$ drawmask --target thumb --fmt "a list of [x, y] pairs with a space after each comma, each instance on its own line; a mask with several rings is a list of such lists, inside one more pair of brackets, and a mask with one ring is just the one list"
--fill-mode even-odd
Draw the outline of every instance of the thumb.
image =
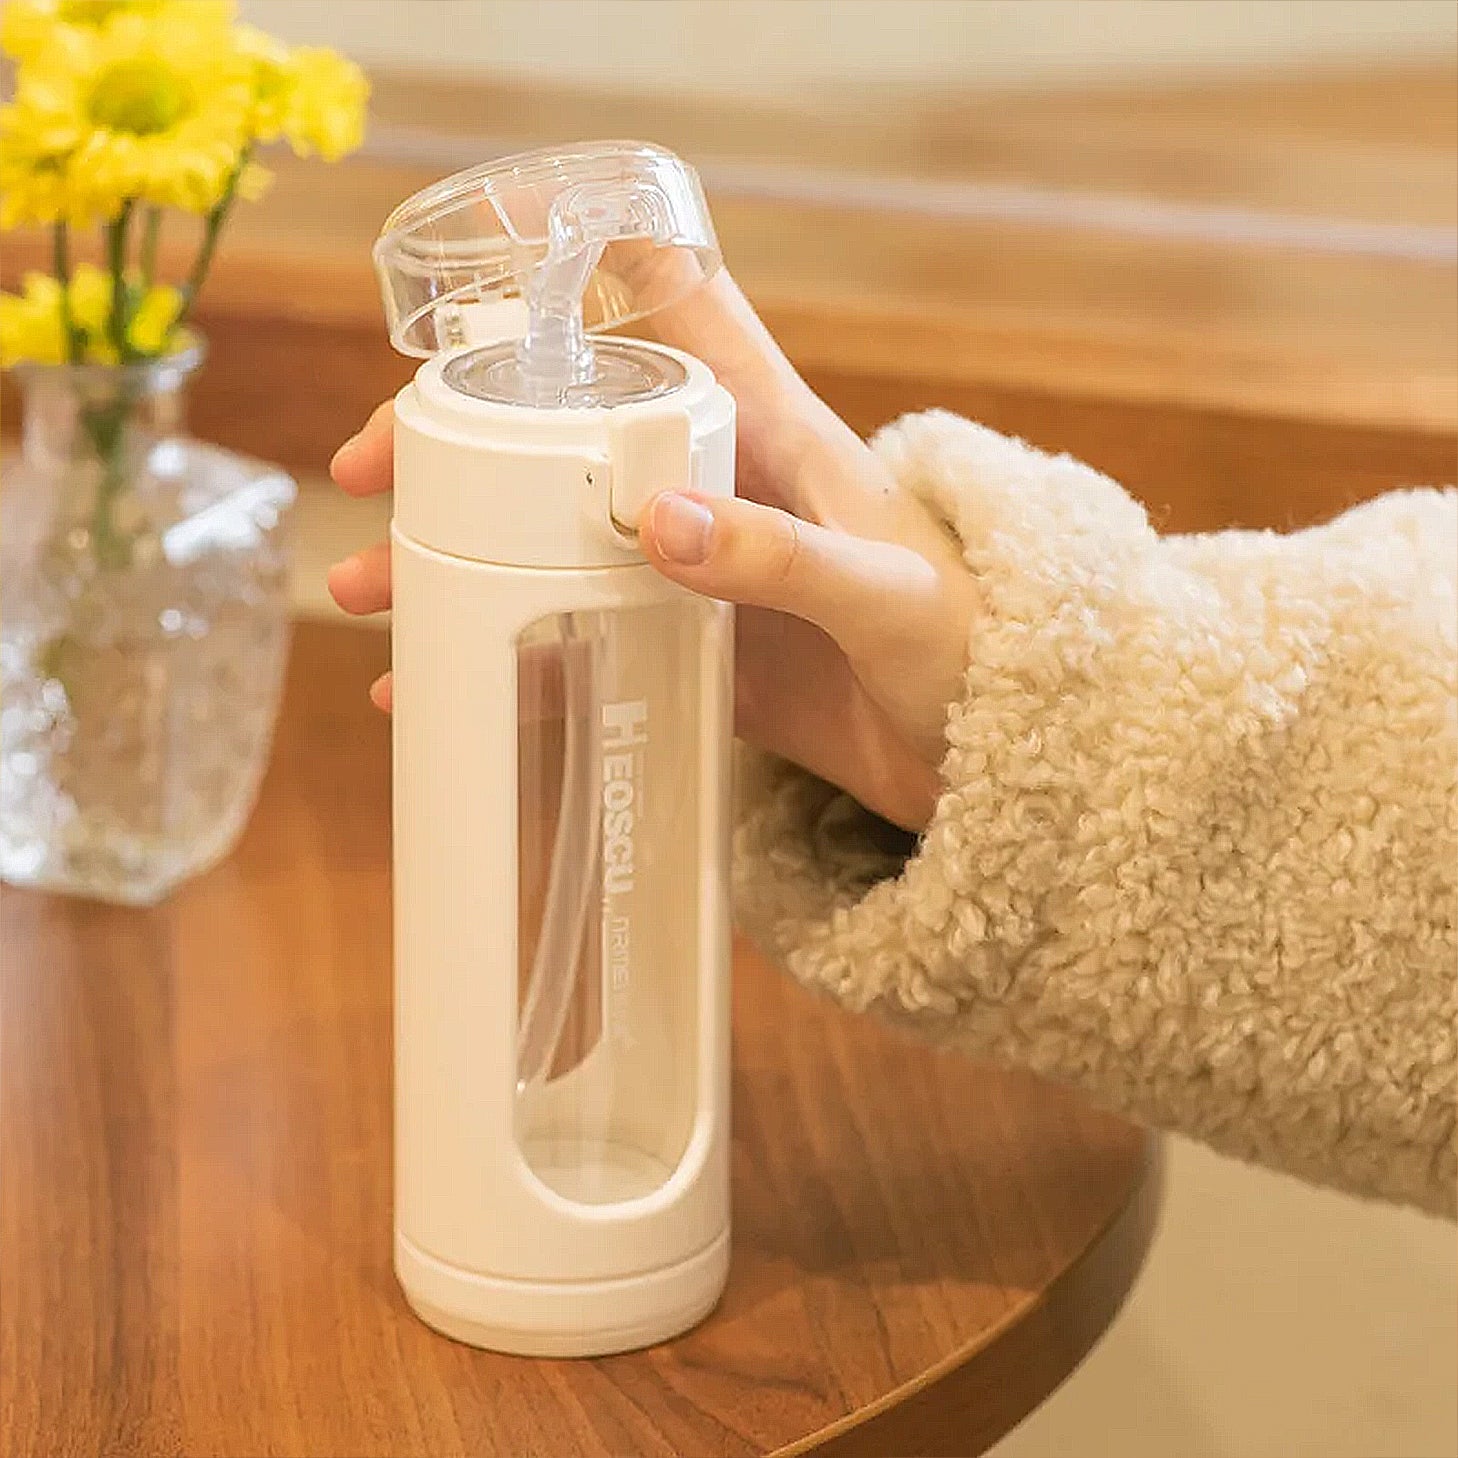
[[731, 602], [789, 613], [823, 628], [846, 651], [885, 630], [888, 616], [903, 622], [917, 618], [933, 603], [938, 587], [935, 570], [918, 553], [897, 544], [861, 538], [799, 519], [785, 511], [737, 498], [708, 498], [665, 492], [652, 501], [640, 525], [640, 544], [650, 563], [667, 577], [696, 592]]

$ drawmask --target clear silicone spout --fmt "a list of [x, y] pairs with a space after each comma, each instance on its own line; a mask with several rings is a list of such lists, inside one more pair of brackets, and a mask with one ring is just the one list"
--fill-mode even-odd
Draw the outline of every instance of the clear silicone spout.
[[610, 243], [630, 241], [668, 247], [674, 238], [674, 218], [667, 197], [657, 183], [635, 175], [607, 182], [589, 182], [568, 188], [558, 195], [548, 210], [546, 253], [528, 277], [525, 294], [527, 308], [526, 331], [515, 350], [523, 398], [531, 403], [554, 407], [569, 402], [573, 389], [593, 382], [596, 354], [584, 327], [583, 300], [588, 281]]
[[452, 380], [459, 388], [518, 403], [551, 407], [607, 404], [654, 387], [625, 367], [621, 349], [593, 347], [590, 337], [670, 306], [715, 272], [721, 257], [699, 181], [692, 167], [662, 148], [634, 142], [606, 142], [520, 154], [459, 173], [416, 194], [391, 213], [373, 250], [393, 344], [403, 352], [421, 357], [464, 346], [480, 346], [484, 357]]

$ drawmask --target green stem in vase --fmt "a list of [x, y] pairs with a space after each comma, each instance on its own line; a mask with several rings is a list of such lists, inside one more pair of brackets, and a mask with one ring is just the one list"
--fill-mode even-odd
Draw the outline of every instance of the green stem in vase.
[[53, 226], [53, 270], [60, 289], [59, 304], [63, 335], [66, 345], [68, 363], [76, 364], [81, 360], [81, 338], [72, 315], [70, 295], [71, 274], [69, 256], [69, 237], [67, 223], [58, 220]]
[[144, 220], [144, 229], [139, 254], [140, 286], [143, 297], [152, 286], [155, 278], [156, 259], [162, 215], [161, 209], [154, 205], [147, 208]]
[[203, 237], [192, 268], [181, 290], [180, 304], [164, 345], [164, 350], [188, 316], [208, 273], [222, 228], [236, 199], [238, 182], [249, 160], [251, 149], [245, 148], [239, 157], [219, 200], [206, 216]]
[[106, 225], [109, 270], [112, 276], [111, 302], [107, 324], [109, 338], [120, 362], [125, 363], [133, 356], [127, 336], [128, 314], [125, 269], [128, 227], [135, 204], [132, 199], [123, 204], [116, 218]]
[[82, 405], [80, 418], [101, 470], [92, 506], [89, 528], [92, 545], [98, 566], [107, 569], [126, 567], [131, 561], [131, 542], [116, 527], [113, 507], [126, 485], [125, 433], [133, 402], [131, 390], [124, 384], [115, 398], [100, 406]]

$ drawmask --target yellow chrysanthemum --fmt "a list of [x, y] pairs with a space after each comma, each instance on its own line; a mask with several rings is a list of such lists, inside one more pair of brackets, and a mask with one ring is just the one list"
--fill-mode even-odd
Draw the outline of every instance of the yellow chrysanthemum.
[[[41, 273], [27, 273], [22, 280], [22, 294], [0, 294], [0, 365], [9, 366], [21, 361], [58, 365], [68, 357], [61, 289], [55, 278]], [[86, 363], [116, 364], [120, 357], [111, 336], [112, 275], [86, 262], [75, 269], [67, 296], [70, 326], [77, 340], [79, 360]], [[139, 278], [128, 278], [124, 295], [130, 312], [126, 333], [128, 349], [134, 356], [152, 358], [164, 353], [182, 302], [180, 291], [170, 286], [154, 285], [143, 291]], [[175, 346], [184, 342], [174, 336], [170, 341]]]
[[62, 207], [55, 215], [75, 222], [114, 217], [127, 199], [204, 213], [223, 195], [246, 145], [252, 101], [251, 66], [209, 19], [195, 19], [190, 8], [148, 15], [123, 10], [98, 27], [57, 26], [48, 47], [21, 67], [15, 102], [0, 111], [0, 183], [10, 183], [0, 204], [0, 222], [52, 220], [40, 215], [51, 195], [13, 186], [24, 155], [44, 155], [63, 176]]
[[66, 344], [62, 322], [60, 286], [54, 278], [40, 273], [26, 273], [22, 280], [22, 294], [0, 293], [0, 365], [7, 367], [22, 361], [59, 365], [66, 357]]
[[11, 124], [15, 120], [11, 108], [0, 108], [0, 227], [9, 228], [31, 223], [44, 225], [73, 216], [66, 181], [66, 151], [53, 149], [41, 128]]
[[[260, 197], [271, 175], [249, 156], [255, 143], [285, 139], [297, 154], [337, 159], [360, 144], [369, 87], [360, 69], [328, 49], [286, 47], [251, 27], [235, 25], [230, 0], [0, 0], [0, 48], [17, 61], [13, 100], [0, 108], [0, 225], [109, 222], [139, 205], [151, 210], [140, 254], [149, 273], [155, 258], [157, 210], [170, 208], [211, 215], [186, 297], [190, 299], [206, 267], [231, 188], [245, 201]], [[73, 360], [96, 363], [152, 357], [187, 342], [180, 321], [185, 296], [175, 288], [143, 285], [130, 273], [120, 282], [89, 263], [75, 268], [67, 290], [43, 274], [28, 275], [19, 294], [0, 296], [0, 364]], [[128, 255], [128, 231], [124, 225], [108, 235], [118, 270]]]
[[360, 67], [327, 48], [302, 47], [292, 50], [253, 26], [239, 25], [233, 29], [236, 44], [252, 63], [254, 100], [251, 130], [254, 138], [267, 143], [283, 137], [299, 156], [318, 153], [332, 162], [357, 148], [362, 140], [369, 84]]
[[182, 296], [177, 289], [166, 286], [154, 286], [145, 293], [137, 304], [128, 326], [128, 339], [130, 347], [139, 355], [154, 357], [163, 352], [182, 304]]
[[274, 173], [256, 162], [250, 161], [244, 165], [236, 183], [236, 195], [246, 202], [257, 202], [266, 194], [274, 179]]
[[88, 343], [94, 340], [104, 340], [108, 328], [113, 296], [112, 280], [110, 274], [91, 264], [81, 264], [73, 271], [69, 293], [72, 326], [79, 330]]
[[[81, 332], [87, 360], [115, 364], [118, 356], [110, 334], [113, 299], [113, 276], [92, 264], [80, 264], [73, 273], [69, 296], [72, 325]], [[178, 289], [163, 285], [153, 285], [143, 292], [139, 278], [129, 277], [124, 287], [124, 299], [130, 314], [125, 331], [128, 347], [134, 354], [151, 357], [161, 353], [183, 300]]]
[[231, 28], [234, 44], [252, 68], [253, 105], [250, 129], [253, 139], [266, 142], [277, 140], [282, 133], [292, 86], [291, 53], [286, 45], [254, 26], [241, 24]]
[[191, 24], [206, 23], [224, 29], [232, 19], [236, 7], [230, 0], [7, 0], [0, 14], [0, 51], [22, 62], [42, 52], [52, 41], [59, 25], [95, 30], [122, 12], [157, 18], [170, 12]]
[[315, 152], [332, 163], [357, 148], [362, 143], [369, 84], [362, 70], [349, 60], [325, 48], [302, 47], [293, 52], [290, 63], [292, 82], [281, 130], [295, 152], [302, 156]]

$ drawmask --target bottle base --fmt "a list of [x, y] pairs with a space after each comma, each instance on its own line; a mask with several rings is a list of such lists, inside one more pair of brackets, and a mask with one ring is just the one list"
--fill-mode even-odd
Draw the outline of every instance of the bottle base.
[[707, 1316], [718, 1302], [727, 1280], [730, 1243], [727, 1227], [706, 1248], [678, 1264], [624, 1278], [577, 1282], [503, 1279], [449, 1265], [422, 1251], [398, 1231], [395, 1235], [395, 1269], [408, 1303], [422, 1320], [445, 1336], [472, 1346], [511, 1355], [553, 1358], [606, 1356], [652, 1345], [682, 1334]]

